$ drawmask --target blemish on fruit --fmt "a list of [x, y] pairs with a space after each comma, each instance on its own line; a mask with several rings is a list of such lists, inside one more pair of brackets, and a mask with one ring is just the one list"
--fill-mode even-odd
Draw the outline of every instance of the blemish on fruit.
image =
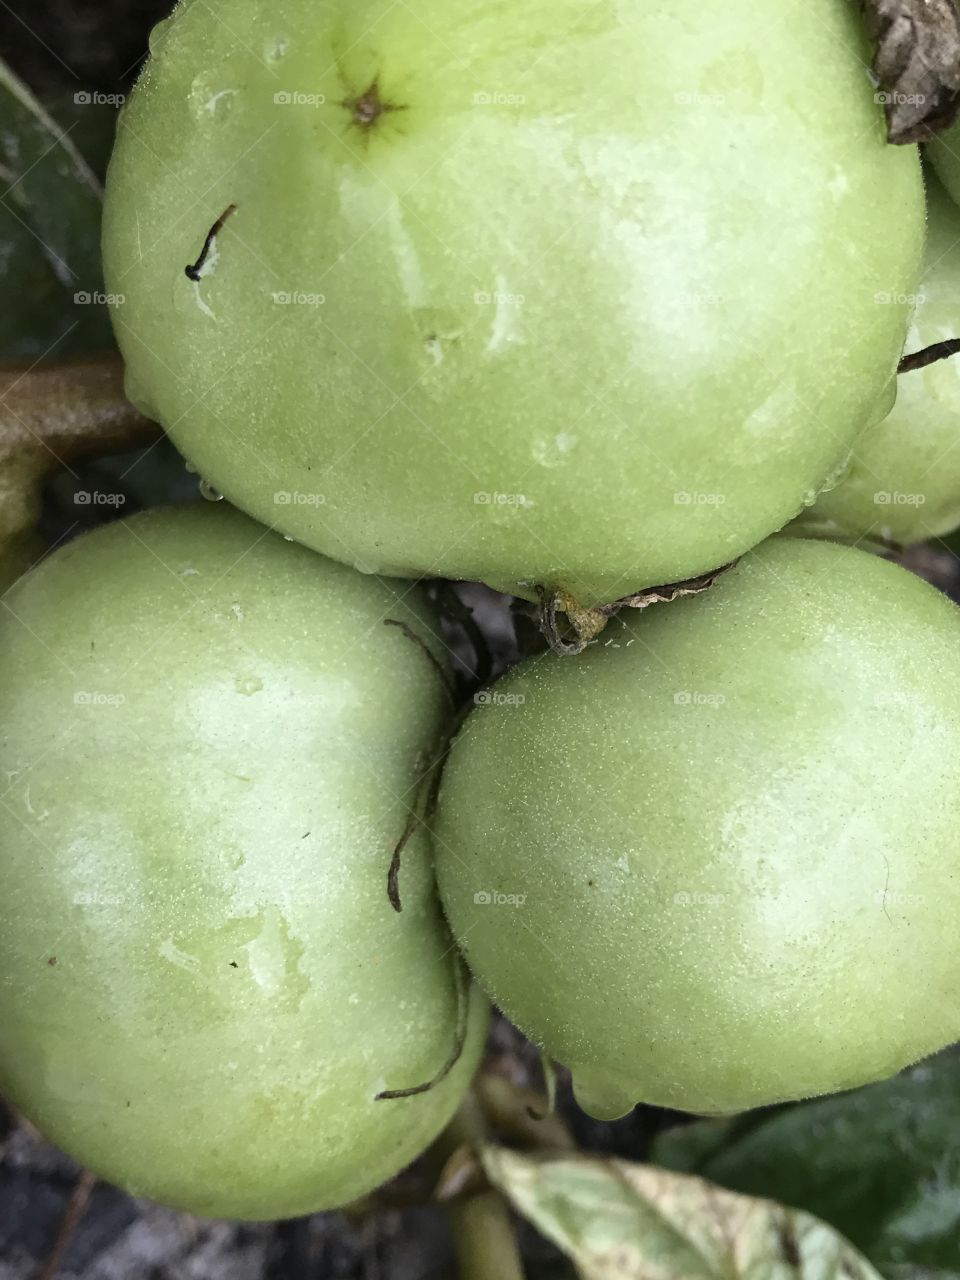
[[352, 124], [366, 134], [375, 127], [378, 120], [385, 114], [407, 110], [405, 105], [391, 103], [385, 100], [382, 94], [378, 76], [363, 93], [342, 100], [341, 105], [350, 111]]
[[185, 269], [185, 274], [190, 280], [199, 283], [203, 268], [207, 261], [218, 234], [228, 220], [237, 209], [236, 204], [230, 204], [216, 221], [208, 232], [200, 254], [195, 263], [188, 265]]
[[55, 967], [57, 963], [57, 958], [55, 956], [48, 958], [47, 963], [49, 967]]

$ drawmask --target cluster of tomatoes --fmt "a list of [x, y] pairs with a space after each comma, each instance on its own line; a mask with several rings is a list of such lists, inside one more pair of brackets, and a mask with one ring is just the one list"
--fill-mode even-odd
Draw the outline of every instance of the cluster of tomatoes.
[[[910, 147], [887, 146], [856, 7], [830, 0], [761, 15], [748, 3], [598, 6], [555, 0], [510, 7], [432, 0], [406, 5], [186, 0], [151, 39], [152, 57], [120, 121], [106, 208], [105, 271], [132, 401], [166, 428], [193, 467], [231, 503], [149, 511], [70, 543], [15, 585], [0, 621], [0, 852], [0, 1087], [45, 1133], [98, 1172], [134, 1191], [198, 1213], [269, 1219], [344, 1204], [386, 1181], [430, 1144], [455, 1113], [481, 1057], [489, 998], [571, 1076], [584, 1109], [612, 1119], [639, 1102], [721, 1114], [858, 1085], [890, 1074], [960, 1035], [956, 830], [960, 819], [960, 620], [947, 599], [879, 552], [960, 525], [959, 373], [944, 361], [895, 376], [902, 354], [958, 335], [960, 144], [949, 134], [931, 151], [948, 193]], [[574, 620], [580, 653], [536, 652], [458, 709], [441, 629], [418, 579], [475, 580]], [[708, 576], [707, 590], [661, 589]]]

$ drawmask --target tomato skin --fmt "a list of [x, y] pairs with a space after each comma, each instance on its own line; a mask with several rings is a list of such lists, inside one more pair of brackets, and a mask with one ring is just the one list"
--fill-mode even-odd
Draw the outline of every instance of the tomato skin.
[[534, 600], [538, 583], [591, 604], [717, 568], [792, 520], [844, 458], [861, 429], [890, 410], [908, 306], [877, 304], [878, 290], [897, 296], [915, 291], [924, 237], [922, 185], [916, 148], [886, 146], [882, 113], [862, 66], [870, 61], [859, 16], [845, 0], [815, 0], [757, 23], [754, 0], [690, 12], [688, 0], [584, 10], [580, 0], [477, 7], [473, 0], [422, 0], [414, 10], [380, 1], [231, 0], [228, 22], [216, 4], [186, 2], [153, 36], [153, 55], [121, 118], [105, 208], [104, 265], [132, 400], [161, 422], [198, 471], [249, 513], [325, 554], [377, 572], [477, 580]]
[[94, 1171], [134, 1192], [194, 1213], [252, 1219], [292, 1216], [344, 1203], [370, 1191], [420, 1154], [454, 1112], [479, 1058], [486, 1015], [483, 997], [471, 993], [469, 1042], [457, 1067], [431, 1093], [410, 1099], [373, 1101], [377, 1091], [415, 1086], [438, 1072], [456, 1042], [456, 982], [422, 838], [407, 847], [400, 916], [387, 902], [386, 877], [393, 844], [406, 824], [420, 753], [432, 747], [447, 711], [445, 694], [421, 648], [384, 618], [402, 619], [432, 646], [436, 626], [415, 587], [371, 580], [284, 541], [226, 506], [148, 512], [67, 545], [10, 591], [0, 625], [0, 776], [8, 781], [0, 814], [0, 1088], [45, 1134]]
[[[854, 447], [845, 475], [837, 486], [824, 493], [794, 527], [798, 531], [859, 538], [870, 536], [906, 545], [947, 534], [960, 525], [960, 361], [954, 357], [899, 375], [896, 405], [882, 422], [865, 431]], [[925, 268], [915, 296], [916, 307], [905, 350], [914, 353], [950, 337], [960, 336], [960, 212], [932, 171], [926, 171], [928, 228]]]
[[524, 1032], [572, 1070], [579, 1098], [592, 1113], [609, 1118], [642, 1101], [694, 1112], [725, 1113], [851, 1087], [888, 1075], [960, 1036], [960, 957], [955, 938], [960, 899], [956, 832], [960, 814], [960, 616], [934, 589], [879, 557], [830, 543], [779, 538], [760, 546], [704, 594], [635, 614], [577, 659], [533, 658], [495, 685], [489, 704], [471, 713], [450, 755], [440, 794], [435, 853], [442, 900], [455, 935], [480, 985]]

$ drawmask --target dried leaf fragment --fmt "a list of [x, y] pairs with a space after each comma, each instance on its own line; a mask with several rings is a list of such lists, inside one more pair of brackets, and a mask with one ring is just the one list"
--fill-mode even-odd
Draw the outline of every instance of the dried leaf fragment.
[[928, 140], [953, 124], [960, 112], [960, 14], [952, 0], [861, 0], [868, 33], [875, 51], [872, 69], [878, 85], [878, 99], [885, 108], [889, 142], [902, 145]]
[[481, 1154], [488, 1178], [524, 1217], [572, 1259], [582, 1280], [854, 1280], [881, 1280], [877, 1272], [833, 1229], [812, 1216], [768, 1201], [727, 1192], [703, 1180], [625, 1161], [562, 1153], [529, 1156], [487, 1145]]

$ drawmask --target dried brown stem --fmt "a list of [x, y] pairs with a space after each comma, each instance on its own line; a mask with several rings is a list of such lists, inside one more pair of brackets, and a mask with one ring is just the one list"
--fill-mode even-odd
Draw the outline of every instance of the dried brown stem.
[[148, 445], [160, 437], [161, 429], [137, 412], [126, 399], [123, 388], [123, 367], [119, 356], [113, 353], [67, 361], [0, 366], [0, 549], [14, 537], [30, 528], [38, 518], [41, 481], [58, 466], [68, 466], [73, 462]]
[[64, 1256], [74, 1233], [85, 1212], [96, 1181], [95, 1175], [86, 1169], [75, 1184], [62, 1219], [52, 1248], [41, 1270], [37, 1273], [36, 1280], [54, 1280], [60, 1268]]

